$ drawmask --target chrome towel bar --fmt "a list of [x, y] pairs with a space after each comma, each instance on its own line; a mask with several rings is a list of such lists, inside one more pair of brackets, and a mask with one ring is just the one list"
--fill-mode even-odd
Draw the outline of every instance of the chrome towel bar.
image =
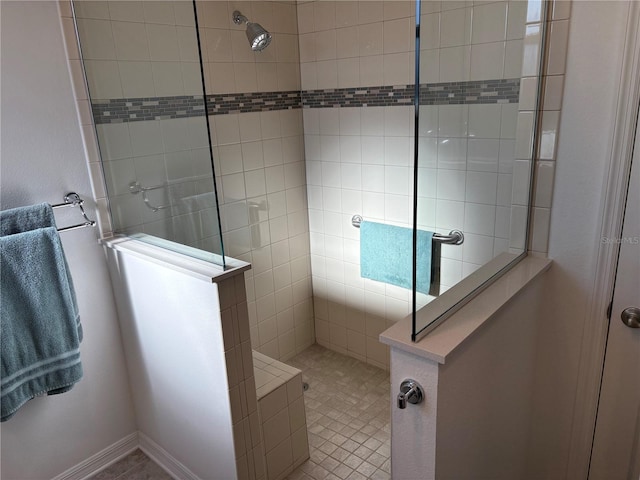
[[167, 209], [171, 207], [170, 205], [152, 205], [149, 200], [147, 196], [147, 192], [159, 189], [167, 188], [167, 185], [157, 185], [148, 187], [144, 187], [137, 181], [132, 181], [129, 185], [129, 189], [130, 193], [135, 195], [141, 193], [142, 193], [142, 198], [146, 206], [154, 212], [161, 210]]
[[[462, 231], [458, 230], [451, 230], [448, 235], [444, 235], [436, 233], [434, 233], [431, 241], [443, 244], [461, 245], [464, 241], [464, 235]], [[352, 225], [357, 228], [360, 228], [361, 222], [363, 221], [363, 217], [359, 215], [354, 215], [352, 218]]]
[[64, 198], [64, 203], [57, 204], [51, 205], [51, 209], [55, 209], [69, 207], [78, 207], [82, 215], [86, 221], [83, 223], [56, 229], [60, 232], [72, 230], [87, 227], [93, 227], [96, 225], [96, 221], [89, 219], [84, 209], [83, 205], [84, 201], [76, 192], [71, 192], [66, 194]]

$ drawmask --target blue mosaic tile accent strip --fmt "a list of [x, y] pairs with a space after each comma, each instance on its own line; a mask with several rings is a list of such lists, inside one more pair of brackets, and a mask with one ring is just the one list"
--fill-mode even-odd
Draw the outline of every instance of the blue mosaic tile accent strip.
[[[209, 114], [216, 115], [257, 112], [301, 108], [334, 108], [351, 107], [406, 106], [412, 104], [414, 89], [412, 85], [349, 88], [300, 91], [221, 94], [207, 95]], [[92, 101], [92, 107], [95, 124], [131, 122], [192, 117], [204, 115], [205, 111], [202, 96], [170, 96], [172, 97], [130, 98]], [[420, 105], [484, 104], [517, 103], [519, 99], [520, 79], [513, 79], [423, 84], [420, 89]]]

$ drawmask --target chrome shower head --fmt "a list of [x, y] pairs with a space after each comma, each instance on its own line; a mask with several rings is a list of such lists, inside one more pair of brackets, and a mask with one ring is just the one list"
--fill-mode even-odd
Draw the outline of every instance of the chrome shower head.
[[260, 24], [256, 23], [247, 23], [247, 27], [246, 34], [249, 41], [251, 45], [252, 50], [257, 51], [261, 51], [267, 47], [271, 41], [272, 37], [270, 33], [263, 28]]
[[261, 51], [267, 47], [270, 43], [272, 38], [271, 34], [258, 23], [249, 22], [247, 18], [238, 11], [235, 10], [232, 17], [234, 23], [239, 25], [245, 23], [247, 27], [246, 30], [246, 34], [253, 51]]

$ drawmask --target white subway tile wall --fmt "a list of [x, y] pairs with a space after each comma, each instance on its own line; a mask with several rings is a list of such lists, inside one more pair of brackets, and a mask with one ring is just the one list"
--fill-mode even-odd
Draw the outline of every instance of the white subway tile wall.
[[[377, 337], [392, 319], [400, 318], [409, 312], [408, 291], [361, 279], [359, 269], [359, 230], [352, 226], [350, 218], [358, 213], [368, 219], [400, 224], [408, 222], [410, 207], [410, 176], [412, 121], [412, 107], [364, 107], [332, 109], [304, 109], [305, 140], [311, 253], [316, 329], [316, 339], [320, 344], [384, 368], [388, 363], [386, 350], [377, 342]], [[378, 144], [375, 155], [369, 155], [372, 144]]]
[[[197, 3], [199, 24], [201, 35], [207, 93], [265, 92], [272, 91], [288, 91], [300, 89], [300, 66], [298, 49], [295, 1], [274, 2], [269, 1], [251, 2], [202, 1]], [[258, 53], [252, 52], [246, 37], [244, 25], [235, 25], [232, 21], [232, 12], [237, 9], [251, 21], [259, 23], [273, 35], [272, 41], [268, 48]]]
[[[252, 345], [254, 349], [274, 359], [287, 360], [314, 343], [313, 311], [302, 113], [299, 109], [217, 115], [211, 116], [217, 184], [222, 187], [219, 199], [225, 254], [252, 263], [252, 269], [245, 274]], [[204, 53], [206, 94], [284, 91], [300, 90], [298, 31], [295, 2], [241, 2], [207, 1], [198, 3], [198, 18], [201, 29], [201, 38], [207, 38]], [[261, 52], [252, 52], [246, 38], [244, 26], [235, 25], [231, 20], [232, 12], [237, 9], [252, 21], [259, 23], [274, 36], [270, 46]]]
[[[304, 125], [312, 268], [317, 342], [385, 369], [388, 364], [387, 350], [376, 342], [380, 332], [409, 313], [410, 291], [362, 279], [359, 275], [359, 231], [351, 226], [351, 216], [358, 213], [368, 219], [405, 226], [410, 226], [413, 153], [413, 107], [304, 108]], [[442, 292], [511, 246], [511, 188], [516, 145], [517, 104], [494, 103], [490, 104], [425, 105], [420, 108], [418, 214], [420, 228], [447, 234], [453, 228], [465, 231], [465, 245], [442, 248]], [[413, 83], [413, 2], [367, 2], [331, 2], [323, 0], [298, 4], [298, 17], [303, 90], [381, 85], [403, 85]], [[423, 2], [421, 52], [421, 83], [520, 78], [527, 11], [518, 0], [473, 4], [469, 2]], [[340, 75], [340, 67], [360, 65], [360, 75]], [[338, 7], [350, 14], [336, 24]], [[337, 78], [323, 74], [336, 64]], [[426, 303], [432, 298], [421, 294], [420, 303]]]
[[215, 125], [213, 140], [218, 150], [220, 168], [216, 170], [218, 185], [222, 185], [222, 194], [219, 200], [222, 220], [223, 238], [227, 254], [252, 263], [253, 269], [246, 273], [250, 325], [253, 348], [275, 359], [286, 360], [303, 350], [314, 342], [313, 313], [309, 248], [309, 235], [302, 127], [302, 111], [298, 109], [263, 112], [220, 115], [213, 117]]

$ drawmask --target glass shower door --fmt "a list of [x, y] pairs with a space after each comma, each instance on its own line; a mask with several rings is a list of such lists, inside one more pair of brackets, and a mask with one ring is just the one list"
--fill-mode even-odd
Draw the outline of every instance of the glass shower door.
[[75, 1], [74, 12], [109, 200], [113, 232], [130, 236], [224, 265], [224, 258], [208, 119], [206, 114], [197, 26], [193, 4], [188, 2]]
[[[419, 22], [419, 52], [416, 56], [419, 88], [417, 120], [416, 191], [416, 229], [435, 232], [431, 248], [431, 284], [428, 292], [418, 288], [415, 294], [415, 311], [430, 303], [431, 314], [419, 316], [414, 312], [413, 340], [438, 324], [432, 318], [450, 315], [477, 291], [520, 259], [525, 252], [532, 172], [532, 149], [536, 122], [537, 94], [526, 98], [526, 104], [520, 100], [521, 81], [525, 78], [532, 85], [540, 85], [540, 56], [544, 14], [538, 1], [468, 2], [417, 1], [416, 5]], [[417, 244], [418, 253], [427, 246]]]

